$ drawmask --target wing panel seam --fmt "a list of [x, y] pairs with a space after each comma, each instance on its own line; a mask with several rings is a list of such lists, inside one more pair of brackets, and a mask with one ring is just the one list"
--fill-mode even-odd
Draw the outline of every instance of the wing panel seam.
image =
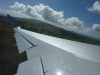
[[[33, 47], [38, 45], [35, 45], [28, 40], [23, 36], [18, 32], [25, 40], [27, 40], [27, 42], [29, 42]], [[31, 47], [27, 49], [33, 48]]]

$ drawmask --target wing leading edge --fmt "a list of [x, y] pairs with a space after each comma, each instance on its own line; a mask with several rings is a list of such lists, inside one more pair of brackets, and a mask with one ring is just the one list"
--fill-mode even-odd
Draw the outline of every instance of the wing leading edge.
[[[26, 51], [28, 59], [28, 60], [19, 64], [18, 70], [16, 74], [17, 75], [100, 75], [100, 60], [99, 62], [100, 56], [100, 46], [93, 45], [82, 43], [72, 41], [58, 38], [45, 35], [29, 31], [22, 29], [17, 25], [10, 15], [7, 15], [8, 19], [9, 19], [12, 26], [15, 31], [15, 36], [17, 44], [19, 51], [19, 53]], [[32, 46], [35, 45], [36, 43], [36, 46]]]

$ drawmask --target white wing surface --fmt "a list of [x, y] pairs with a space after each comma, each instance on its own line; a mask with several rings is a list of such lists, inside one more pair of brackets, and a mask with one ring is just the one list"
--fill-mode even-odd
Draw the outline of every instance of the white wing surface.
[[12, 26], [15, 31], [15, 36], [17, 44], [19, 51], [19, 53], [26, 51], [26, 52], [28, 59], [28, 60], [19, 64], [18, 70], [16, 74], [17, 75], [100, 75], [100, 46], [99, 46], [88, 44], [72, 41], [63, 39], [50, 36], [29, 31], [22, 29], [19, 27], [17, 25], [14, 21], [10, 16], [11, 15], [7, 15], [8, 19], [9, 19]]

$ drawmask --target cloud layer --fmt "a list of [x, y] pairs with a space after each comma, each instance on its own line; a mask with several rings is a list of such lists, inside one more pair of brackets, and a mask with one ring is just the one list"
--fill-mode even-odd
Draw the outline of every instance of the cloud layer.
[[100, 13], [100, 1], [96, 1], [93, 5], [92, 7], [88, 8], [86, 8], [90, 11], [94, 11], [95, 13], [95, 11]]
[[[13, 11], [19, 14], [23, 14], [31, 17], [43, 20], [45, 20], [49, 21], [63, 25], [70, 26], [74, 26], [74, 28], [76, 28], [81, 29], [79, 28], [83, 29], [83, 22], [78, 19], [77, 17], [73, 17], [69, 18], [66, 20], [64, 18], [64, 13], [61, 11], [56, 11], [49, 7], [49, 6], [41, 4], [33, 6], [27, 5], [27, 6], [21, 3], [15, 2], [15, 4], [11, 6], [9, 6], [12, 10], [13, 8]], [[18, 9], [20, 10], [17, 10]]]
[[[100, 31], [100, 24], [92, 24], [94, 25], [90, 28], [84, 28], [84, 23], [77, 17], [73, 17], [65, 19], [64, 16], [64, 12], [60, 11], [56, 11], [51, 8], [48, 6], [43, 4], [35, 5], [36, 6], [25, 5], [21, 3], [15, 2], [14, 5], [10, 6], [9, 5], [10, 9], [13, 9], [9, 12], [11, 12], [27, 16], [34, 18], [41, 19], [39, 20], [44, 20], [60, 24], [61, 25], [65, 25], [65, 26], [70, 28], [73, 29], [73, 28], [77, 30], [82, 30], [83, 32], [87, 31], [86, 32], [95, 30], [96, 31]], [[92, 5], [94, 6], [87, 9], [90, 11], [95, 11], [100, 12], [100, 5], [99, 1], [97, 1]]]

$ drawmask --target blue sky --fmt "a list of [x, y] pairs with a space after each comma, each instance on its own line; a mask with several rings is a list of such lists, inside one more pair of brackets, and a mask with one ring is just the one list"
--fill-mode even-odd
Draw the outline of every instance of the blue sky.
[[[47, 9], [45, 9], [45, 12], [44, 11], [44, 9], [38, 10], [36, 11], [35, 15], [37, 14], [37, 16], [35, 16], [36, 19], [37, 18], [44, 19], [50, 21], [65, 25], [70, 27], [71, 26], [72, 28], [76, 28], [77, 31], [77, 26], [79, 30], [79, 26], [80, 27], [84, 29], [85, 30], [81, 31], [84, 35], [86, 32], [88, 36], [89, 33], [91, 33], [92, 37], [94, 35], [99, 38], [100, 36], [99, 37], [100, 31], [100, 1], [96, 0], [16, 0], [18, 1], [14, 0], [2, 0], [2, 1], [0, 0], [0, 6], [1, 10], [0, 11], [4, 12], [4, 11], [8, 10], [16, 12], [19, 14], [20, 11], [21, 15], [23, 11], [24, 12], [23, 14], [28, 16], [32, 15], [34, 18], [34, 14], [33, 16], [34, 13], [29, 14], [31, 13], [27, 12], [26, 14], [26, 11], [29, 7], [27, 7], [27, 5], [31, 5], [30, 6], [31, 9], [32, 7], [36, 5], [40, 7], [41, 5], [38, 4], [44, 4], [42, 6], [44, 7], [42, 8], [47, 8], [45, 7], [48, 6]], [[20, 9], [15, 7], [8, 7], [10, 6], [14, 6], [15, 2], [18, 2], [19, 6], [20, 4], [20, 3], [24, 5], [25, 5], [25, 8]], [[48, 16], [48, 14], [46, 14], [47, 12], [51, 12], [51, 11], [53, 12], [54, 15], [49, 15], [50, 16], [48, 19], [47, 15]], [[46, 15], [42, 15], [38, 13], [40, 13], [43, 12], [42, 13], [44, 12]], [[54, 18], [54, 17], [56, 16], [60, 16], [62, 17]], [[32, 11], [36, 9], [30, 10], [33, 12], [35, 11]], [[96, 7], [97, 6], [92, 6], [94, 5], [93, 4], [98, 6]], [[16, 10], [20, 10], [19, 12]], [[64, 13], [60, 13], [60, 11], [62, 12]], [[65, 22], [64, 24], [61, 22]], [[52, 19], [55, 21], [50, 20]], [[63, 15], [63, 16], [60, 15], [64, 14]], [[92, 31], [93, 33], [93, 35], [92, 35]], [[76, 25], [71, 25], [74, 24]], [[40, 12], [38, 11], [42, 11]], [[58, 11], [58, 15], [57, 13]], [[51, 13], [49, 13], [51, 14], [53, 14]], [[57, 22], [56, 20], [57, 18]], [[59, 21], [60, 19], [60, 23]], [[89, 32], [87, 32], [88, 30]], [[51, 17], [53, 18], [50, 18]], [[75, 27], [72, 27], [73, 26]]]

